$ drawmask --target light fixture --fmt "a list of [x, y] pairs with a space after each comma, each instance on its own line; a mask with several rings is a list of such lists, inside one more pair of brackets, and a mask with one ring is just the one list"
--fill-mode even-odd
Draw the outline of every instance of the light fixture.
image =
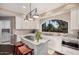
[[33, 18], [28, 18], [28, 20], [33, 20]]
[[39, 16], [37, 12], [37, 8], [35, 9], [35, 13], [33, 17], [34, 18], [39, 18]]
[[28, 22], [28, 21], [27, 17], [23, 15], [24, 17], [24, 21], [27, 22]]
[[[25, 20], [33, 20], [37, 18], [39, 18], [39, 16], [37, 12], [37, 8], [36, 8], [32, 10], [31, 9], [31, 3], [29, 4], [30, 12], [26, 15], [25, 16]], [[25, 8], [25, 7], [24, 6], [24, 8]]]
[[39, 18], [39, 16], [38, 15], [34, 15], [33, 18]]

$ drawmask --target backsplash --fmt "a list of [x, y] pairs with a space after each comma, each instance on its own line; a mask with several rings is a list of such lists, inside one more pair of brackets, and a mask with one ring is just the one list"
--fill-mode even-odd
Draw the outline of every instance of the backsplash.
[[38, 29], [17, 29], [16, 31], [15, 29], [15, 34], [19, 35], [23, 35], [31, 33], [35, 33]]

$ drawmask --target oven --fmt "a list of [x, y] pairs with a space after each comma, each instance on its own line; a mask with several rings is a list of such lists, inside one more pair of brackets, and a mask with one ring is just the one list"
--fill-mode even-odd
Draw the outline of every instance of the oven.
[[62, 40], [62, 46], [74, 49], [79, 50], [79, 41], [77, 40]]

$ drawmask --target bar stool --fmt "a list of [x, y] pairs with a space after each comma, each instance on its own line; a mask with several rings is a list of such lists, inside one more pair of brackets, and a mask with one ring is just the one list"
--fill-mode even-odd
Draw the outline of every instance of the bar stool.
[[19, 54], [18, 47], [20, 47], [24, 45], [24, 43], [23, 43], [20, 41], [16, 43], [15, 46], [15, 54], [18, 55]]
[[33, 49], [29, 48], [27, 45], [23, 45], [23, 46], [18, 47], [19, 55], [30, 55], [28, 54], [33, 55]]

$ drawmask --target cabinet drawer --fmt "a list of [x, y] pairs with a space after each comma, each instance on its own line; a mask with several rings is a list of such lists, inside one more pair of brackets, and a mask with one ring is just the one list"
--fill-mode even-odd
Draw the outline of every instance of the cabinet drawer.
[[62, 50], [64, 54], [73, 55], [79, 55], [79, 50], [75, 50], [71, 48], [63, 47], [62, 46]]

